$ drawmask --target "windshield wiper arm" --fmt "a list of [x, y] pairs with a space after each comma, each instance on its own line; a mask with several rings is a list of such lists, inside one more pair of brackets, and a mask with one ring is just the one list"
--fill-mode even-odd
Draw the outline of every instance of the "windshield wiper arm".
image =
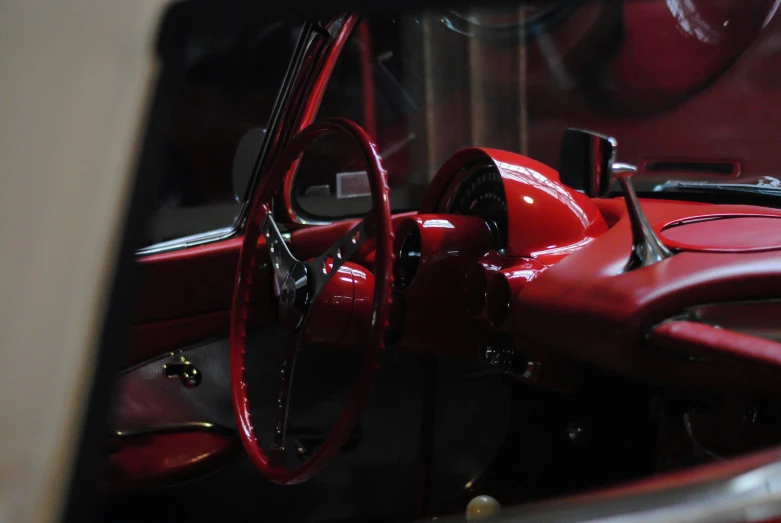
[[746, 179], [739, 182], [724, 182], [720, 183], [708, 182], [686, 181], [671, 180], [653, 187], [653, 192], [711, 192], [760, 194], [774, 196], [781, 196], [781, 180], [767, 176], [762, 177]]

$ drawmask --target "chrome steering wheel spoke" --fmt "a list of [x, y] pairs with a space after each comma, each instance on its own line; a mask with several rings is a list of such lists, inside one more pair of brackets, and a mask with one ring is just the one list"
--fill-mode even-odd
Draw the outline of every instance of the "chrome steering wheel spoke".
[[366, 220], [363, 219], [335, 242], [320, 256], [314, 260], [303, 262], [307, 269], [310, 288], [310, 303], [314, 302], [331, 279], [340, 269], [365, 243], [367, 235]]
[[295, 332], [303, 325], [310, 301], [310, 293], [308, 284], [307, 267], [293, 256], [286, 244], [270, 212], [267, 212], [261, 229], [266, 239], [272, 268], [274, 273], [273, 284], [274, 294], [279, 300], [279, 318], [282, 325], [291, 332]]
[[263, 230], [268, 242], [275, 274], [275, 285], [280, 301], [280, 319], [294, 334], [290, 336], [284, 350], [278, 384], [274, 436], [268, 455], [270, 465], [276, 467], [284, 467], [285, 453], [285, 440], [288, 422], [290, 401], [296, 358], [300, 350], [304, 334], [304, 326], [311, 305], [336, 272], [342, 267], [347, 260], [357, 252], [366, 241], [366, 232], [365, 219], [361, 221], [327, 249], [322, 255], [312, 261], [300, 262], [289, 252], [271, 216], [267, 215]]
[[262, 231], [267, 243], [267, 247], [269, 251], [270, 261], [274, 274], [274, 291], [276, 296], [279, 297], [285, 281], [299, 262], [292, 254], [289, 250], [269, 210], [266, 214], [262, 227]]
[[300, 349], [303, 332], [303, 328], [297, 335], [288, 337], [283, 354], [283, 360], [281, 365], [277, 391], [276, 411], [274, 432], [268, 455], [270, 464], [275, 467], [284, 467], [285, 455], [285, 440], [288, 423], [290, 402], [292, 389], [296, 358]]

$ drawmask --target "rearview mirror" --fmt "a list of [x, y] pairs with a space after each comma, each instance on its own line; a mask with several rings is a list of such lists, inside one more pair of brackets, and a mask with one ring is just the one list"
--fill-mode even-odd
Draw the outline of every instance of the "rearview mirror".
[[585, 130], [570, 128], [565, 131], [563, 135], [559, 163], [559, 172], [561, 181], [570, 187], [583, 192], [590, 197], [604, 197], [608, 192], [612, 175], [612, 166], [615, 160], [617, 141], [612, 137]]

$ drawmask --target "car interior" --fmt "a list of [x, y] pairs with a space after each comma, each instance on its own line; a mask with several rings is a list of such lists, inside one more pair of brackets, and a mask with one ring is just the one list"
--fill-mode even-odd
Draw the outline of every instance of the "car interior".
[[691, 510], [727, 517], [702, 521], [758, 521], [777, 512], [733, 512], [714, 504], [777, 491], [781, 412], [777, 402], [781, 364], [781, 183], [775, 169], [781, 89], [775, 78], [781, 59], [781, 22], [774, 2], [682, 0], [563, 0], [494, 7], [441, 7], [276, 17], [189, 1], [171, 4], [161, 18], [155, 51], [160, 67], [137, 172], [148, 189], [145, 218], [136, 224], [125, 346], [117, 347], [98, 467], [100, 521], [393, 521], [509, 517], [519, 521], [586, 521], [651, 510], [648, 521], [691, 516]]

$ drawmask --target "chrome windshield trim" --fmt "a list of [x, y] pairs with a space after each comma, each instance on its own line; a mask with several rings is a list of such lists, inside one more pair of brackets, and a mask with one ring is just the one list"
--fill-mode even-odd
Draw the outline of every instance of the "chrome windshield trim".
[[154, 244], [136, 251], [136, 256], [144, 256], [166, 252], [182, 249], [228, 239], [239, 231], [233, 226], [226, 227], [175, 239]]
[[[251, 209], [251, 204], [258, 185], [260, 175], [267, 161], [273, 144], [278, 143], [283, 146], [287, 144], [287, 137], [281, 135], [284, 115], [293, 92], [293, 88], [298, 84], [306, 57], [311, 46], [319, 39], [331, 37], [329, 33], [322, 30], [319, 25], [307, 21], [303, 26], [299, 46], [293, 56], [288, 74], [286, 76], [267, 127], [268, 131], [253, 169], [253, 173], [245, 195], [241, 208], [233, 226], [236, 231], [241, 230]], [[314, 61], [315, 65], [319, 64], [319, 59]]]
[[[298, 164], [296, 164], [295, 169], [287, 175], [291, 177], [291, 184], [284, 183], [281, 191], [282, 201], [284, 204], [287, 217], [294, 223], [300, 225], [327, 225], [339, 220], [335, 220], [319, 219], [315, 217], [308, 217], [299, 212], [293, 203], [292, 192], [293, 182], [298, 171]], [[336, 20], [334, 24], [329, 24], [330, 30], [325, 30], [325, 34], [331, 37], [335, 36], [333, 32], [337, 34], [341, 32], [348, 16], [343, 16]], [[315, 69], [313, 73], [317, 76], [319, 69]], [[318, 106], [314, 119], [319, 112], [319, 101]], [[330, 75], [328, 80], [330, 83]]]

